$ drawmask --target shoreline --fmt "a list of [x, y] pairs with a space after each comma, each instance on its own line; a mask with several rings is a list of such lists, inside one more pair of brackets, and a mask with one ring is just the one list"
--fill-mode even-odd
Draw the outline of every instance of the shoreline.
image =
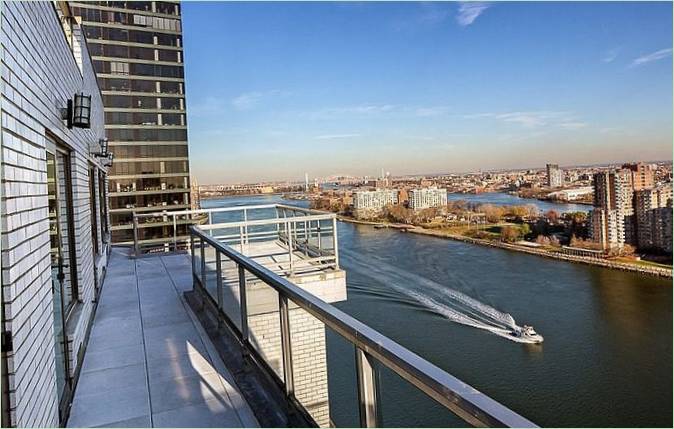
[[633, 264], [579, 256], [563, 254], [559, 252], [554, 252], [495, 241], [473, 238], [425, 228], [411, 225], [391, 224], [385, 222], [369, 221], [364, 221], [338, 215], [338, 220], [355, 224], [374, 226], [381, 226], [416, 234], [436, 237], [489, 247], [519, 252], [568, 262], [577, 263], [624, 271], [628, 271], [641, 274], [652, 275], [665, 278], [673, 278], [673, 273], [671, 269], [656, 267], [638, 266]]

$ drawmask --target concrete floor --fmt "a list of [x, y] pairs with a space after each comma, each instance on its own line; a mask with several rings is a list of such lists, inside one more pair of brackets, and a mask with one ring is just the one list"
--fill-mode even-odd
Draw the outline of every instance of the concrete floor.
[[67, 427], [257, 427], [258, 423], [207, 336], [182, 297], [183, 292], [192, 288], [191, 260], [185, 255], [151, 256], [135, 260], [127, 257], [124, 249], [114, 249], [94, 321]]

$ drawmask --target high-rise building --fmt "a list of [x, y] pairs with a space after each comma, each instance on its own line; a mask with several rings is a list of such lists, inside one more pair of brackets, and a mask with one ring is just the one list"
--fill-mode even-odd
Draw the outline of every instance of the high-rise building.
[[651, 164], [647, 164], [639, 162], [641, 163], [624, 164], [623, 168], [631, 171], [634, 191], [638, 191], [644, 189], [651, 189], [655, 186], [654, 174], [654, 170]]
[[447, 207], [447, 190], [444, 188], [424, 188], [422, 189], [413, 189], [409, 191], [409, 207], [415, 210], [419, 210], [427, 208], [440, 207]]
[[[130, 243], [133, 239], [133, 212], [142, 213], [190, 209], [190, 187], [181, 24], [181, 4], [173, 1], [98, 1], [92, 2], [72, 3], [73, 13], [81, 22], [93, 60], [105, 107], [105, 121], [110, 150], [114, 153], [115, 161], [110, 174], [110, 207], [113, 243]], [[173, 238], [172, 225], [165, 217], [145, 218], [140, 225], [138, 238], [142, 244], [163, 243]], [[185, 236], [188, 220], [183, 220], [179, 226], [178, 236]]]
[[563, 172], [557, 164], [546, 164], [547, 176], [547, 183], [549, 187], [554, 188], [563, 187]]
[[642, 189], [635, 192], [635, 203], [637, 242], [638, 248], [671, 252], [671, 236], [672, 230], [671, 226], [672, 212], [672, 186], [670, 184], [651, 189]]
[[623, 247], [625, 243], [634, 244], [635, 238], [632, 178], [630, 170], [621, 170], [596, 173], [593, 177], [594, 195], [594, 209], [591, 216], [592, 222], [591, 234], [594, 241], [601, 243], [603, 248]]

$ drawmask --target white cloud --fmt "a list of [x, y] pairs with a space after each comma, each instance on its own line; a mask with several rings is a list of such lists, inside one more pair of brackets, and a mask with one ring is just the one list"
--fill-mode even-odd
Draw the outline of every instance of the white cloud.
[[672, 55], [672, 47], [667, 49], [662, 49], [658, 51], [648, 54], [644, 55], [633, 60], [630, 66], [637, 66], [645, 64], [651, 62], [666, 58]]
[[479, 2], [461, 2], [459, 5], [459, 9], [456, 18], [458, 24], [464, 27], [472, 24], [486, 9], [490, 7], [489, 3]]
[[583, 122], [578, 121], [572, 122], [574, 121], [570, 122], [564, 122], [559, 124], [559, 127], [562, 128], [566, 129], [573, 130], [584, 128], [588, 125], [587, 124]]
[[447, 107], [443, 106], [435, 106], [431, 107], [419, 107], [415, 109], [415, 115], [421, 117], [432, 117], [439, 116], [447, 112]]
[[545, 126], [556, 127], [566, 129], [578, 129], [587, 126], [587, 124], [577, 119], [572, 113], [563, 111], [515, 111], [517, 112], [495, 113], [490, 112], [484, 113], [463, 115], [462, 118], [467, 119], [476, 119], [491, 118], [508, 123], [512, 123], [520, 125], [525, 128], [537, 128]]
[[614, 48], [604, 52], [601, 58], [601, 61], [605, 63], [609, 63], [614, 61], [617, 57], [620, 51], [620, 48]]
[[242, 111], [249, 110], [253, 109], [258, 106], [262, 99], [274, 96], [281, 96], [290, 94], [286, 91], [278, 90], [270, 90], [268, 91], [255, 91], [244, 93], [236, 97], [231, 100], [231, 105], [237, 110]]
[[353, 133], [347, 133], [343, 134], [331, 134], [315, 136], [314, 138], [317, 140], [328, 140], [341, 139], [345, 139], [359, 137], [361, 136], [361, 134]]

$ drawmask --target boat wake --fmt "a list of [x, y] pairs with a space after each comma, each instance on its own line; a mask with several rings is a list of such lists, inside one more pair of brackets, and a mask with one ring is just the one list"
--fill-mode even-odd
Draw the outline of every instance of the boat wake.
[[[510, 314], [502, 312], [467, 295], [423, 277], [395, 267], [379, 259], [347, 251], [341, 251], [340, 256], [346, 267], [375, 280], [386, 279], [386, 286], [416, 301], [424, 307], [457, 323], [488, 331], [494, 334], [515, 342], [526, 343], [535, 343], [531, 339], [515, 336], [511, 334], [522, 329]], [[409, 284], [417, 285], [421, 290], [410, 289]]]

